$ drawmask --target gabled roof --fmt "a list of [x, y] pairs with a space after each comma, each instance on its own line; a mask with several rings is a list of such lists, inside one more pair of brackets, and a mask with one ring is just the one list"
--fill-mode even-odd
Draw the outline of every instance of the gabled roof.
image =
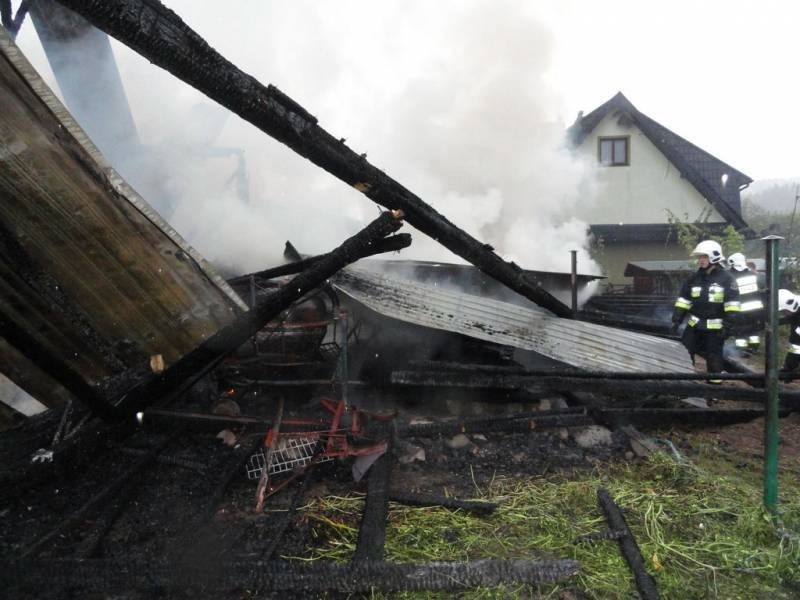
[[[750, 229], [741, 214], [740, 190], [753, 181], [751, 178], [688, 141], [639, 111], [622, 93], [618, 92], [615, 96], [585, 116], [580, 116], [568, 130], [569, 139], [574, 146], [578, 146], [609, 113], [630, 119], [698, 191], [702, 195], [712, 204], [723, 217], [738, 229]], [[723, 184], [723, 175], [728, 176]]]

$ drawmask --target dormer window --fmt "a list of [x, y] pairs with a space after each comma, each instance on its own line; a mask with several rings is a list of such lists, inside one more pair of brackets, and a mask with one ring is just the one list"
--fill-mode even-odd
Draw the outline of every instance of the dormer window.
[[598, 137], [598, 153], [599, 163], [604, 166], [625, 166], [629, 165], [629, 136], [624, 136], [620, 137]]

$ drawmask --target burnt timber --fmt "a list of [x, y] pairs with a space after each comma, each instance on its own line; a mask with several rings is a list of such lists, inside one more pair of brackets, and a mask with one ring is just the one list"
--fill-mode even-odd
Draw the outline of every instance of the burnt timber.
[[[323, 259], [326, 255], [321, 255], [298, 260], [284, 265], [236, 277], [228, 280], [229, 284], [234, 285], [248, 283], [251, 278], [258, 279], [271, 279], [301, 272]], [[410, 246], [412, 240], [410, 234], [400, 233], [378, 241], [362, 255], [358, 259], [383, 253], [397, 251]]]
[[220, 331], [183, 357], [161, 374], [154, 374], [121, 397], [115, 404], [115, 410], [119, 416], [128, 416], [157, 401], [166, 401], [184, 392], [202, 377], [216, 367], [223, 358], [245, 342], [292, 303], [317, 287], [329, 277], [357, 258], [376, 241], [398, 230], [402, 225], [402, 211], [388, 211], [383, 213], [363, 230], [346, 241], [308, 269], [294, 278], [279, 290], [266, 298], [230, 325]]
[[176, 14], [155, 0], [58, 0], [63, 4], [155, 64], [163, 68], [362, 193], [387, 209], [403, 209], [410, 224], [518, 293], [561, 317], [572, 318], [572, 311], [535, 282], [528, 279], [518, 265], [502, 260], [489, 245], [480, 242], [459, 228], [421, 199], [319, 126], [316, 118], [273, 85], [265, 86], [239, 69], [212, 48]]

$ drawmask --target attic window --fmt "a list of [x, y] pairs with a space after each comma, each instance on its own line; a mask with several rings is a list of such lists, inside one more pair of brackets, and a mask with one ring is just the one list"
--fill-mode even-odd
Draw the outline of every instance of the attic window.
[[598, 138], [598, 156], [600, 164], [606, 166], [625, 166], [629, 165], [629, 136], [622, 137], [602, 137]]

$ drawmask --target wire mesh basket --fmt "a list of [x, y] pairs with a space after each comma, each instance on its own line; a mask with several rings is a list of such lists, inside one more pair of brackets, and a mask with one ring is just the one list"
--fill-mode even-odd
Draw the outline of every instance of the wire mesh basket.
[[[306, 438], [289, 438], [279, 437], [276, 447], [273, 452], [272, 461], [267, 475], [272, 476], [282, 473], [291, 472], [296, 468], [306, 466], [318, 452], [322, 450], [320, 439]], [[248, 480], [260, 479], [266, 463], [266, 455], [262, 449], [249, 457], [246, 467]], [[333, 457], [324, 457], [319, 462], [333, 461]]]

